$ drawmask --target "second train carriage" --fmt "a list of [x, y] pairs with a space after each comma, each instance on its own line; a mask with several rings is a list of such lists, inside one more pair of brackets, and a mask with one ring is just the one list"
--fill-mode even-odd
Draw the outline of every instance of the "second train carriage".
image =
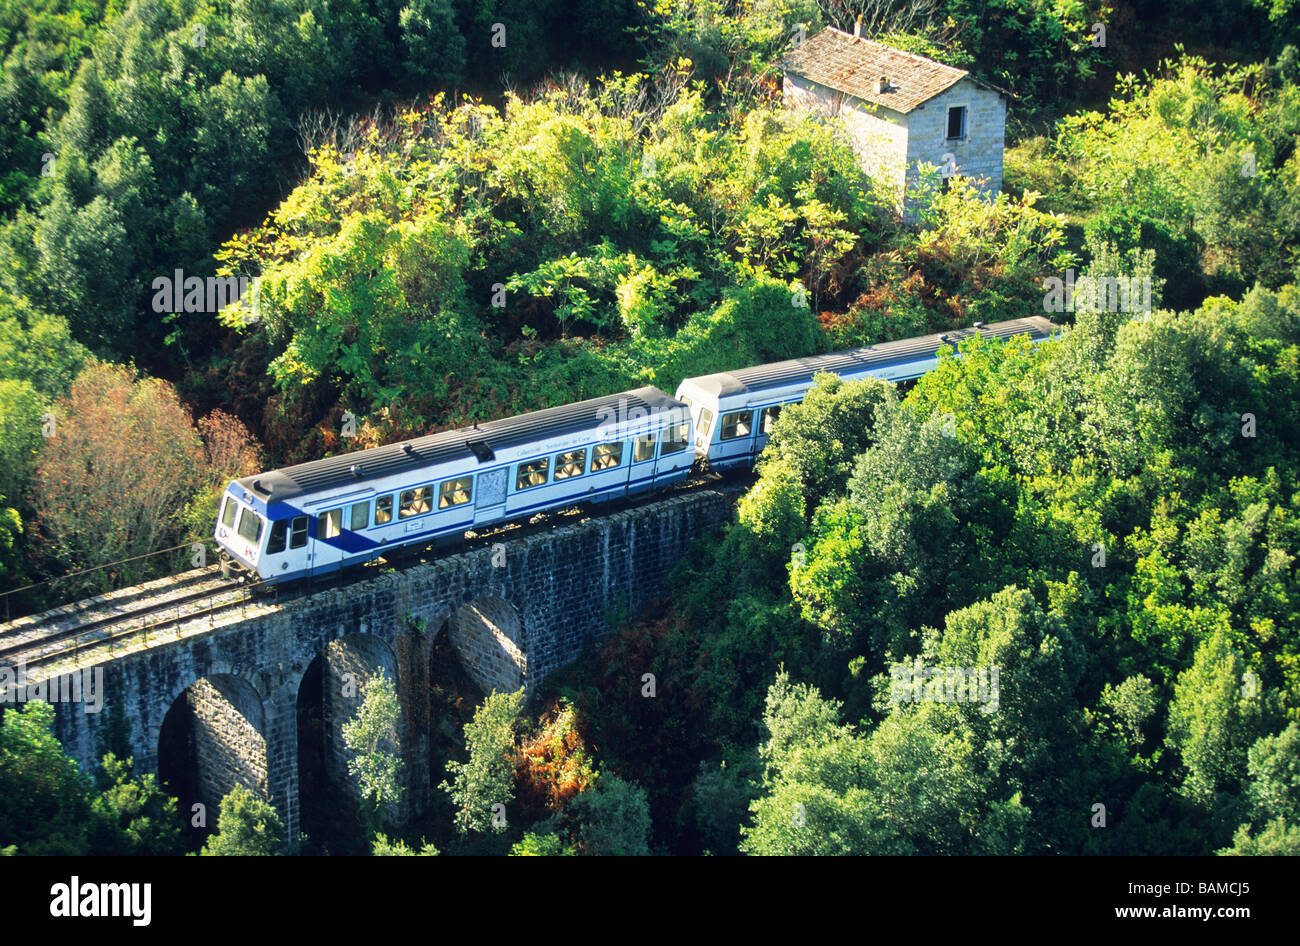
[[686, 407], [655, 387], [644, 388], [526, 414], [267, 472], [232, 481], [225, 490], [214, 535], [223, 552], [223, 563], [271, 581], [326, 574], [347, 565], [372, 560], [388, 549], [463, 535], [465, 531], [585, 501], [601, 501], [629, 496], [685, 479], [694, 461], [690, 419]]
[[874, 377], [901, 383], [912, 382], [937, 366], [939, 350], [947, 345], [955, 349], [960, 341], [976, 335], [997, 340], [1028, 335], [1036, 344], [1050, 337], [1060, 329], [1046, 318], [1033, 317], [990, 324], [977, 323], [970, 329], [919, 337], [824, 355], [801, 358], [683, 380], [676, 392], [677, 399], [689, 407], [695, 427], [695, 454], [718, 471], [752, 466], [765, 446], [782, 406], [802, 400], [819, 372], [834, 373], [846, 381]]

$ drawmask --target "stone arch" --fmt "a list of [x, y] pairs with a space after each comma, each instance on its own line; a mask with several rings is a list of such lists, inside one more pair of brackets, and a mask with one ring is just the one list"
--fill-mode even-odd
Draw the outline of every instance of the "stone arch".
[[449, 616], [448, 627], [450, 640], [464, 667], [474, 681], [485, 693], [493, 691], [512, 692], [524, 684], [527, 668], [523, 622], [518, 610], [509, 602], [499, 597], [483, 596], [460, 606]]
[[259, 690], [247, 679], [230, 673], [211, 673], [189, 684], [174, 697], [160, 727], [158, 742], [158, 769], [161, 782], [180, 800], [180, 813], [186, 825], [193, 825], [194, 804], [204, 805], [202, 825], [210, 830], [216, 828], [221, 800], [238, 784], [264, 799], [269, 799], [269, 781], [265, 707]]
[[[309, 663], [299, 681], [296, 702], [298, 757], [299, 801], [303, 830], [316, 842], [337, 853], [365, 853], [347, 850], [349, 821], [348, 809], [353, 809], [358, 797], [358, 786], [348, 771], [349, 752], [343, 739], [343, 726], [356, 715], [364, 699], [364, 685], [382, 671], [400, 687], [401, 676], [395, 651], [383, 638], [358, 632], [327, 642]], [[398, 728], [399, 744], [406, 745], [404, 719]]]

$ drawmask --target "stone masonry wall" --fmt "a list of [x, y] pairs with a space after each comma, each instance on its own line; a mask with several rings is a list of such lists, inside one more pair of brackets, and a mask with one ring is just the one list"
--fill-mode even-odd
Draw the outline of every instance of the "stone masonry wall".
[[[959, 176], [986, 180], [982, 187], [991, 197], [999, 192], [1002, 185], [1005, 136], [1006, 102], [1002, 95], [965, 78], [916, 109], [908, 117], [907, 161], [909, 187], [919, 179], [917, 162], [921, 161], [943, 167], [945, 154], [951, 154]], [[946, 139], [948, 108], [961, 106], [967, 107], [965, 140]]]
[[520, 645], [522, 627], [519, 613], [510, 603], [497, 598], [482, 598], [458, 608], [451, 617], [449, 630], [451, 642], [466, 670], [484, 692], [513, 692], [523, 683], [527, 672], [527, 658]]
[[211, 823], [215, 823], [221, 801], [238, 783], [265, 799], [268, 794], [266, 742], [260, 730], [263, 722], [260, 700], [249, 684], [237, 678], [217, 675], [196, 682], [185, 694], [192, 717], [199, 776], [197, 799], [207, 807]]

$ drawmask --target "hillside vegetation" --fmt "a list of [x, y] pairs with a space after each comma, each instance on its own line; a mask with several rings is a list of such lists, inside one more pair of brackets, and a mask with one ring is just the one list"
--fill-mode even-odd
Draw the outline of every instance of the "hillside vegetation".
[[[1062, 311], [1065, 337], [1041, 347], [973, 343], [910, 390], [824, 378], [802, 406], [785, 411], [733, 524], [691, 552], [653, 613], [617, 622], [604, 646], [550, 679], [537, 697], [477, 694], [445, 680], [437, 698], [460, 709], [445, 781], [406, 824], [339, 823], [339, 838], [385, 853], [1300, 853], [1300, 631], [1297, 627], [1300, 359], [1300, 6], [1261, 0], [1162, 4], [939, 0], [401, 0], [2, 0], [0, 21], [0, 576], [14, 614], [188, 567], [187, 544], [210, 536], [218, 494], [228, 477], [643, 385], [962, 326], [1044, 313], [1050, 281], [1075, 275], [1150, 280], [1150, 312]], [[798, 37], [861, 16], [867, 34], [964, 68], [1010, 95], [1006, 181], [996, 200], [929, 175], [925, 213], [908, 223], [856, 162], [843, 127], [782, 108], [778, 60]], [[113, 757], [92, 783], [69, 768], [39, 711], [4, 714], [0, 753], [40, 764], [0, 767], [0, 845], [26, 853], [178, 850], [165, 793]], [[980, 700], [900, 699], [899, 680], [928, 667], [999, 669]], [[242, 795], [209, 853], [275, 850], [283, 840], [272, 810]], [[256, 286], [252, 300], [187, 295], [185, 278]], [[490, 806], [505, 796], [525, 814], [499, 826]], [[13, 806], [44, 791], [39, 813]]]

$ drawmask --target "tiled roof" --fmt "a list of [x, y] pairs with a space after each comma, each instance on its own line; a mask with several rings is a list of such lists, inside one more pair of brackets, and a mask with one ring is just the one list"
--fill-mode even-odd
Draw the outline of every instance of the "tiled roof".
[[[906, 52], [829, 27], [794, 48], [782, 63], [786, 71], [830, 88], [901, 113], [907, 113], [970, 74], [966, 71], [949, 66], [916, 54]], [[888, 90], [880, 93], [878, 83], [882, 76], [888, 79]]]

